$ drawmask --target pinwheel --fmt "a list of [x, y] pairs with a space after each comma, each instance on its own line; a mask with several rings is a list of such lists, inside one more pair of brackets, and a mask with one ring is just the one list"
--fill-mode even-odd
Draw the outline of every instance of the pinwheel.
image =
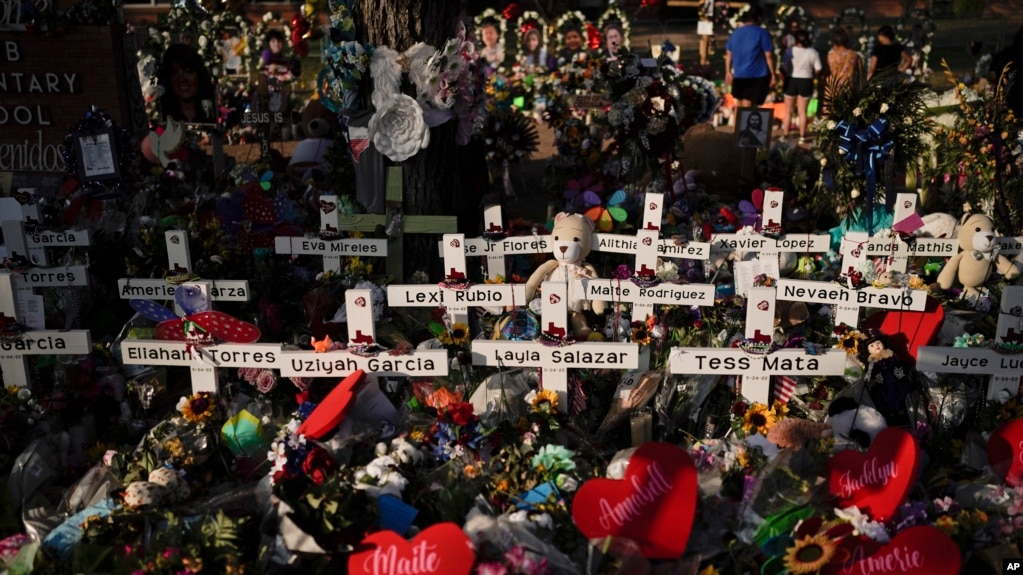
[[751, 200], [741, 200], [738, 207], [741, 214], [741, 224], [744, 226], [750, 226], [757, 230], [761, 229], [762, 221], [762, 214], [764, 198], [764, 194], [762, 190], [758, 189], [754, 189], [751, 196]]
[[201, 289], [195, 286], [183, 285], [175, 289], [175, 302], [186, 315], [180, 316], [155, 301], [142, 299], [133, 299], [128, 302], [134, 310], [144, 317], [158, 323], [155, 332], [155, 337], [160, 340], [183, 341], [193, 345], [213, 345], [219, 340], [235, 343], [254, 343], [260, 338], [260, 330], [254, 325], [235, 318], [223, 312], [208, 310], [208, 299]]
[[622, 222], [626, 220], [628, 216], [627, 211], [620, 206], [627, 200], [627, 193], [623, 190], [616, 190], [608, 200], [606, 205], [599, 202], [586, 210], [585, 215], [595, 222], [595, 227], [601, 231], [605, 232], [609, 232], [613, 229], [615, 222]]

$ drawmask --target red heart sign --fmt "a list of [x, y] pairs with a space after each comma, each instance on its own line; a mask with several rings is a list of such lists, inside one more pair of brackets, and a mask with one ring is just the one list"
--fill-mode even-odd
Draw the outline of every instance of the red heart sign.
[[549, 298], [550, 303], [552, 304], [556, 304], [560, 302], [561, 298], [556, 294], [551, 294]]
[[374, 533], [363, 540], [360, 548], [371, 547], [354, 553], [348, 559], [348, 572], [353, 575], [424, 575], [429, 574], [468, 575], [475, 562], [475, 552], [471, 542], [459, 526], [453, 523], [438, 523], [420, 532], [410, 543], [393, 531], [382, 531]]
[[324, 214], [329, 214], [333, 212], [336, 208], [336, 202], [329, 202], [321, 200], [320, 202], [321, 210]]
[[357, 389], [365, 379], [365, 372], [361, 369], [349, 375], [335, 387], [302, 423], [295, 433], [316, 440], [318, 440], [334, 429], [344, 418], [347, 411], [354, 402]]
[[180, 237], [177, 235], [171, 235], [169, 239], [171, 243], [176, 245], [180, 244]]
[[770, 203], [770, 207], [773, 208], [777, 208], [779, 204], [777, 201], [773, 201]]
[[360, 307], [365, 307], [366, 303], [366, 299], [365, 298], [360, 296], [360, 297], [356, 298], [354, 302], [356, 306]]
[[652, 202], [649, 205], [649, 210], [655, 210], [659, 207], [658, 206], [656, 203]]
[[919, 456], [919, 451], [915, 438], [905, 430], [895, 427], [888, 427], [876, 436], [866, 454], [852, 450], [845, 450], [832, 457], [828, 463], [829, 493], [839, 499], [836, 507], [845, 508], [854, 505], [877, 521], [884, 521], [890, 518], [909, 492], [916, 478]]
[[579, 530], [590, 540], [611, 536], [629, 539], [639, 544], [642, 554], [649, 558], [679, 558], [686, 548], [696, 508], [697, 494], [697, 472], [688, 454], [676, 446], [661, 442], [649, 442], [640, 446], [630, 460], [623, 480], [591, 479], [581, 486], [572, 504], [572, 516]]
[[761, 311], [767, 311], [770, 307], [770, 305], [768, 301], [765, 300], [761, 301], [757, 304], [757, 308]]
[[1009, 485], [1014, 487], [1023, 484], [1023, 420], [1017, 419], [1004, 424], [992, 432], [988, 445], [988, 455], [989, 463], [994, 471]]
[[455, 248], [456, 248], [460, 247], [460, 243], [459, 240], [455, 239], [453, 239], [452, 241], [451, 239], [450, 245]]
[[646, 237], [644, 239], [643, 237], [642, 243], [647, 246], [653, 245], [652, 244], [652, 238]]
[[940, 530], [931, 526], [914, 526], [900, 532], [886, 545], [882, 546], [871, 540], [866, 540], [863, 544], [853, 548], [849, 560], [836, 566], [826, 566], [823, 572], [827, 575], [958, 575], [961, 567], [961, 557], [958, 545]]

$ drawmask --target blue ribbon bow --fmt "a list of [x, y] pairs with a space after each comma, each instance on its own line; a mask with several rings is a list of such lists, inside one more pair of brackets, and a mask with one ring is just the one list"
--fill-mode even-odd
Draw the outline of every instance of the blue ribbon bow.
[[838, 123], [834, 130], [840, 133], [839, 149], [845, 153], [846, 160], [853, 164], [853, 171], [857, 177], [866, 177], [866, 213], [868, 233], [872, 236], [874, 231], [873, 220], [873, 210], [876, 193], [878, 171], [882, 169], [891, 152], [894, 142], [888, 134], [889, 122], [884, 118], [878, 118], [865, 128], [859, 128], [843, 120]]

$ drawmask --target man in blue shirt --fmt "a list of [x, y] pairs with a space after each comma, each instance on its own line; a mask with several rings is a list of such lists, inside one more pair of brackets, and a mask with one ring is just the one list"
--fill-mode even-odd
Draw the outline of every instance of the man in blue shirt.
[[764, 102], [775, 81], [775, 67], [773, 51], [773, 42], [769, 33], [760, 24], [763, 12], [757, 5], [752, 5], [744, 16], [742, 25], [733, 32], [726, 45], [725, 64], [726, 68], [725, 83], [732, 86], [732, 93], [738, 107], [761, 106]]

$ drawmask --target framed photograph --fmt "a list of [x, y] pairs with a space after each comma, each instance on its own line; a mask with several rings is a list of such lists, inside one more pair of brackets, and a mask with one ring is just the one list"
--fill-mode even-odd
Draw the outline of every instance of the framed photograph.
[[738, 108], [737, 113], [736, 130], [738, 147], [766, 150], [770, 143], [773, 115], [773, 110], [768, 108]]
[[74, 141], [75, 152], [83, 179], [87, 181], [117, 178], [121, 176], [114, 139], [114, 134], [112, 128], [104, 128], [80, 133], [75, 136]]

